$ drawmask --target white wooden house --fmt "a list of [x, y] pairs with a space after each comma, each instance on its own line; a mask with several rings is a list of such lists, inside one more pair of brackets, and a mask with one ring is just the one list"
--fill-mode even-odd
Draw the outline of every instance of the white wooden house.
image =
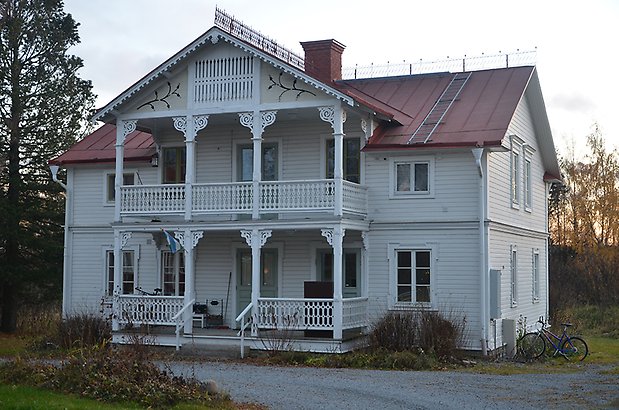
[[[194, 304], [208, 304], [210, 319], [221, 317], [222, 325], [235, 329], [252, 317], [250, 344], [275, 327], [289, 326], [297, 330], [328, 331], [328, 336], [301, 335], [295, 348], [340, 352], [354, 347], [355, 337], [368, 329], [372, 322], [391, 310], [435, 309], [461, 312], [467, 318], [467, 348], [485, 351], [503, 345], [503, 322], [547, 315], [547, 194], [550, 181], [558, 179], [559, 170], [536, 69], [530, 66], [480, 71], [347, 80], [341, 80], [341, 56], [345, 46], [333, 40], [302, 43], [305, 58], [293, 54], [218, 11], [215, 26], [135, 83], [94, 115], [94, 119], [106, 124], [51, 162], [54, 176], [60, 166], [67, 171], [67, 196], [63, 310], [65, 315], [86, 310], [98, 312], [102, 298], [111, 308], [116, 341], [130, 325], [149, 324], [178, 330], [180, 344], [191, 338], [202, 343], [239, 343], [236, 336], [210, 336], [192, 314]], [[175, 236], [183, 250], [172, 254], [163, 231]], [[309, 282], [322, 282], [328, 294], [311, 294]], [[163, 289], [162, 295], [143, 295], [135, 289]], [[159, 343], [172, 343], [171, 337], [160, 334]]]

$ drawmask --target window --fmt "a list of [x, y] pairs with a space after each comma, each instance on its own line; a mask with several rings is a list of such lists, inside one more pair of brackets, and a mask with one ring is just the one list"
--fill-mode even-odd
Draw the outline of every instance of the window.
[[[360, 269], [361, 251], [357, 248], [344, 248], [342, 254], [342, 273], [343, 297], [356, 297], [360, 296], [360, 287], [358, 283], [360, 279]], [[333, 249], [319, 249], [317, 252], [318, 273], [317, 280], [328, 282], [333, 282]]]
[[534, 302], [539, 301], [540, 297], [540, 277], [539, 256], [539, 252], [536, 248], [533, 251], [532, 273], [533, 279], [532, 283], [533, 299]]
[[531, 160], [525, 157], [524, 178], [524, 188], [525, 210], [531, 210], [532, 195], [531, 172]]
[[511, 246], [510, 269], [510, 298], [512, 307], [517, 306], [517, 276], [518, 272], [517, 263], [517, 249], [515, 245]]
[[[106, 174], [106, 202], [115, 202], [115, 173], [110, 174]], [[122, 185], [135, 185], [135, 173], [123, 173], [123, 178]]]
[[[360, 138], [345, 138], [343, 142], [343, 178], [348, 181], [356, 183], [360, 183]], [[334, 178], [335, 156], [335, 139], [328, 139], [326, 142], [326, 178], [330, 179]]]
[[162, 286], [163, 294], [167, 296], [184, 296], [185, 286], [185, 277], [184, 252], [179, 252], [173, 253], [169, 251], [162, 251]]
[[[122, 251], [122, 294], [131, 294], [134, 292], [135, 280], [135, 252], [131, 250]], [[111, 249], [106, 252], [106, 261], [107, 283], [106, 295], [111, 297], [114, 293], [114, 253]]]
[[520, 178], [520, 153], [514, 150], [511, 156], [511, 199], [513, 204], [517, 206], [520, 202], [520, 188], [519, 184]]
[[177, 147], [175, 148], [163, 148], [162, 154], [163, 160], [163, 184], [185, 183], [186, 165], [186, 158], [185, 147]]
[[[278, 148], [277, 143], [262, 143], [262, 172], [261, 179], [264, 181], [274, 181], [278, 180], [278, 166], [279, 168]], [[253, 145], [239, 145], [237, 149], [237, 181], [252, 181], [253, 177]]]
[[431, 250], [396, 250], [396, 256], [397, 270], [396, 274], [397, 280], [397, 303], [409, 303], [430, 304], [431, 300]]
[[429, 193], [430, 188], [429, 179], [429, 168], [430, 166], [428, 162], [402, 163], [396, 163], [395, 167], [396, 181], [396, 185], [395, 189], [397, 194], [424, 193]]

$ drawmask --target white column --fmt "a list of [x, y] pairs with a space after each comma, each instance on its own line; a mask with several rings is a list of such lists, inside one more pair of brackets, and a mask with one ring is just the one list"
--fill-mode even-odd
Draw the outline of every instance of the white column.
[[337, 217], [342, 215], [343, 199], [343, 146], [344, 134], [343, 129], [346, 118], [346, 113], [342, 108], [341, 103], [334, 106], [319, 107], [320, 118], [324, 121], [329, 122], [331, 125], [333, 130], [334, 144], [334, 172], [335, 194], [335, 206], [334, 213]]
[[122, 250], [131, 237], [131, 232], [122, 232], [118, 230], [114, 230], [114, 274], [112, 312], [113, 310], [112, 330], [116, 331], [119, 330], [119, 325], [118, 318], [122, 313], [119, 309], [119, 297], [123, 292], [122, 275], [123, 265]]
[[326, 238], [328, 243], [333, 247], [333, 324], [334, 328], [333, 333], [333, 338], [336, 340], [342, 340], [343, 310], [342, 273], [343, 255], [343, 238], [345, 234], [345, 229], [338, 225], [331, 229], [322, 229], [321, 233]]
[[251, 331], [252, 336], [258, 336], [258, 329], [256, 325], [258, 312], [258, 300], [260, 297], [261, 273], [261, 249], [272, 234], [272, 230], [262, 230], [254, 229], [252, 230], [242, 230], [241, 235], [246, 241], [251, 248], [252, 254], [252, 283], [251, 298], [253, 323]]
[[262, 135], [266, 127], [274, 123], [277, 111], [265, 111], [263, 112], [255, 111], [253, 112], [239, 113], [240, 123], [251, 130], [252, 136], [253, 161], [252, 184], [252, 195], [253, 199], [252, 208], [252, 219], [259, 219], [260, 215], [260, 183], [262, 179]]
[[175, 129], [183, 133], [185, 137], [186, 153], [185, 186], [185, 220], [192, 220], [193, 196], [192, 187], [196, 180], [196, 137], [198, 132], [208, 124], [208, 115], [196, 116], [190, 115], [186, 117], [173, 117]]
[[[192, 231], [188, 229], [182, 232], [175, 232], [174, 234], [183, 247], [185, 260], [185, 286], [184, 301], [183, 305], [186, 306], [192, 302], [195, 298], [195, 248], [200, 240], [203, 236], [203, 231]], [[192, 334], [193, 324], [192, 318], [194, 309], [190, 308], [184, 313], [184, 334]]]
[[127, 135], [135, 131], [137, 124], [137, 120], [117, 120], [116, 128], [115, 161], [115, 212], [114, 219], [117, 223], [121, 221], [120, 210], [121, 212], [121, 195], [120, 188], [123, 183], [124, 161], [124, 142]]

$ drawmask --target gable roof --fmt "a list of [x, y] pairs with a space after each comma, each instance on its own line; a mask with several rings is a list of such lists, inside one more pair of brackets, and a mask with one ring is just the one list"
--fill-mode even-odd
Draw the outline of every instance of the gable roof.
[[307, 74], [303, 71], [278, 57], [267, 53], [257, 48], [251, 44], [239, 38], [216, 27], [212, 27], [188, 45], [140, 79], [105, 106], [96, 111], [92, 119], [94, 121], [115, 122], [115, 119], [110, 116], [119, 106], [129, 100], [142, 89], [156, 80], [169, 75], [170, 71], [176, 67], [202, 46], [209, 42], [216, 43], [221, 40], [231, 44], [258, 58], [328, 94], [341, 100], [350, 105], [354, 105], [354, 99], [334, 88], [332, 84], [326, 84]]
[[[86, 163], [115, 163], [116, 126], [105, 124], [78, 142], [66, 152], [50, 161], [50, 164], [59, 165]], [[124, 161], [149, 161], [156, 152], [156, 149], [151, 134], [137, 130], [126, 136], [124, 147]]]
[[447, 112], [427, 143], [423, 144], [409, 144], [410, 139], [454, 77], [454, 73], [441, 73], [394, 77], [353, 80], [343, 80], [338, 83], [343, 91], [353, 95], [361, 95], [390, 112], [397, 123], [384, 123], [376, 129], [365, 149], [399, 148], [406, 149], [435, 146], [474, 146], [483, 147], [500, 146], [509, 126], [516, 109], [526, 90], [535, 67], [523, 67], [477, 71], [473, 72], [455, 102]]

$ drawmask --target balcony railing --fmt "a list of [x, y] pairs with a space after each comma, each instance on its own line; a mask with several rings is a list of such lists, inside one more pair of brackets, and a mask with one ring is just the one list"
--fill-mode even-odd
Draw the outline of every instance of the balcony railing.
[[155, 325], [176, 325], [176, 320], [172, 319], [183, 307], [184, 298], [181, 296], [156, 296], [134, 295], [120, 295], [118, 298], [118, 310], [117, 315], [119, 324], [127, 324], [140, 325], [144, 324]]
[[[320, 180], [286, 181], [264, 181], [259, 183], [258, 200], [258, 213], [265, 214], [292, 212], [331, 212], [335, 211], [337, 185], [333, 179], [324, 179]], [[254, 206], [254, 194], [252, 182], [236, 182], [229, 183], [192, 184], [192, 214], [252, 214]], [[166, 184], [164, 185], [134, 185], [121, 187], [121, 215], [146, 215], [181, 214], [185, 213], [185, 184]], [[343, 212], [361, 215], [367, 214], [367, 188], [344, 180], [342, 184]]]

